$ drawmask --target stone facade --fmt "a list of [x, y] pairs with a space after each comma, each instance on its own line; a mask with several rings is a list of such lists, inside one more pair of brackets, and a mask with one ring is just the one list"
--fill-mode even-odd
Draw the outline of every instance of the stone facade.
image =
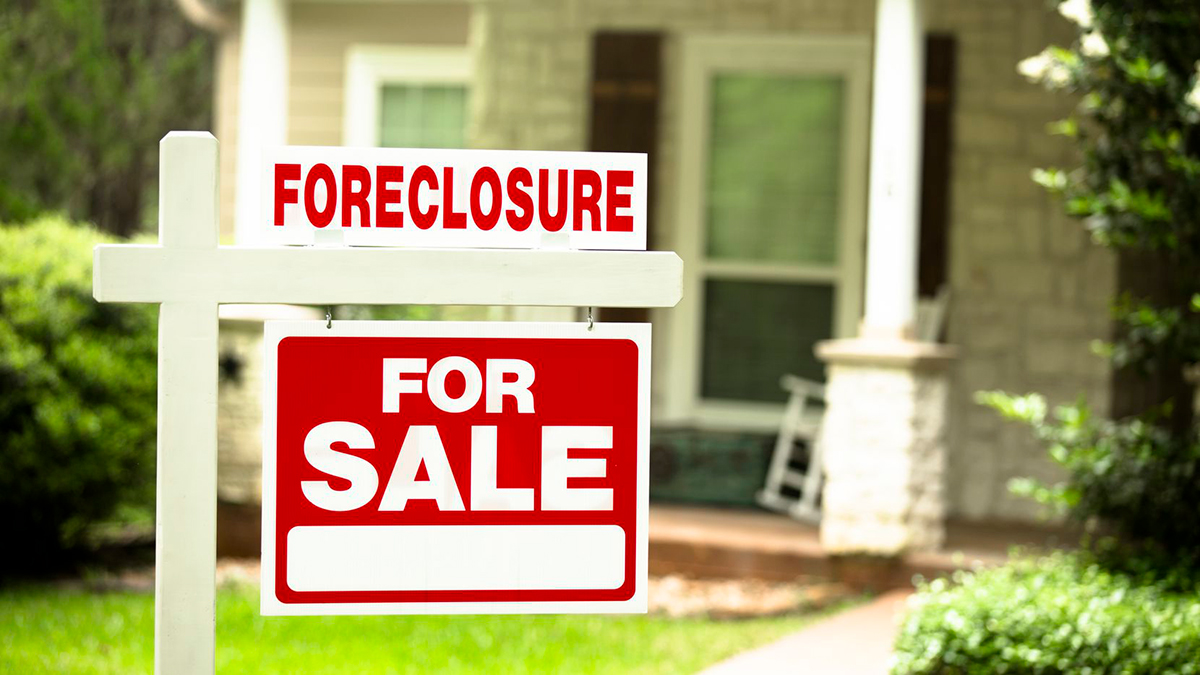
[[218, 393], [218, 501], [225, 504], [258, 505], [261, 501], [262, 429], [264, 374], [263, 322], [267, 320], [312, 320], [322, 317], [319, 311], [306, 307], [225, 305], [220, 308], [218, 359], [219, 367]]
[[240, 504], [258, 504], [261, 498], [263, 357], [263, 326], [262, 322], [223, 318], [220, 322], [219, 342], [218, 421], [218, 501]]
[[946, 480], [947, 451], [945, 429], [949, 387], [947, 373], [953, 350], [944, 346], [886, 340], [847, 340], [822, 343], [817, 350], [828, 365], [827, 407], [822, 427], [825, 473], [820, 537], [825, 551], [832, 553], [890, 555], [911, 551], [939, 550], [945, 538], [944, 524], [947, 513]]
[[[1050, 44], [1070, 42], [1073, 30], [1041, 0], [930, 0], [926, 17], [929, 31], [954, 34], [958, 41], [950, 196], [950, 283], [949, 342], [959, 345], [959, 357], [949, 371], [947, 490], [951, 513], [971, 518], [1030, 519], [1036, 507], [1007, 493], [1006, 482], [1017, 475], [1053, 476], [1053, 467], [1025, 429], [1006, 424], [972, 401], [978, 390], [1042, 391], [1058, 403], [1086, 394], [1099, 411], [1107, 408], [1109, 372], [1105, 362], [1090, 355], [1089, 341], [1109, 334], [1106, 301], [1114, 287], [1115, 267], [1110, 255], [1089, 244], [1081, 226], [1061, 216], [1061, 206], [1029, 179], [1032, 168], [1073, 162], [1069, 145], [1046, 134], [1046, 124], [1065, 115], [1074, 103], [1026, 82], [1014, 71], [1017, 62]], [[477, 5], [472, 38], [478, 50], [472, 141], [482, 147], [581, 151], [587, 144], [591, 37], [597, 30], [653, 30], [665, 33], [656, 184], [656, 218], [664, 246], [671, 247], [678, 173], [679, 119], [680, 36], [695, 32], [757, 34], [873, 34], [875, 0], [515, 0]], [[656, 344], [670, 325], [655, 325]]]
[[1106, 362], [1090, 354], [1089, 342], [1110, 334], [1107, 299], [1115, 289], [1115, 261], [1109, 253], [1091, 244], [1079, 223], [1062, 216], [1062, 205], [1028, 178], [1033, 167], [1070, 165], [1075, 160], [1066, 142], [1046, 135], [1045, 124], [1068, 114], [1074, 102], [1027, 83], [1012, 67], [1018, 59], [1037, 53], [1049, 43], [1068, 44], [1074, 31], [1039, 0], [1004, 2], [969, 0], [940, 2], [945, 11], [930, 14], [931, 29], [953, 31], [960, 38], [951, 187], [951, 303], [948, 337], [959, 349], [959, 362], [952, 368], [949, 419], [949, 498], [953, 513], [968, 518], [1031, 519], [1039, 513], [1032, 501], [1011, 496], [1005, 487], [1011, 476], [1030, 475], [1050, 479], [1056, 474], [1043, 449], [1026, 428], [1002, 422], [994, 412], [973, 402], [976, 391], [998, 389], [1019, 393], [1043, 391], [1055, 405], [1085, 394], [1099, 412], [1108, 409], [1110, 372]]

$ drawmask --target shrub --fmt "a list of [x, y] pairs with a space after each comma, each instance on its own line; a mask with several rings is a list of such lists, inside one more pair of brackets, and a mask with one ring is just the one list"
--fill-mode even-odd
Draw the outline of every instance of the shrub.
[[1044, 398], [1036, 394], [1016, 397], [997, 392], [983, 392], [977, 400], [992, 407], [1007, 418], [1028, 424], [1040, 440], [1048, 445], [1050, 458], [1066, 470], [1066, 479], [1056, 484], [1045, 484], [1026, 478], [1012, 480], [1009, 488], [1082, 522], [1103, 524], [1107, 534], [1115, 534], [1132, 549], [1169, 559], [1200, 557], [1200, 520], [1196, 518], [1200, 495], [1200, 441], [1175, 438], [1161, 426], [1139, 419], [1116, 422], [1095, 417], [1085, 403], [1057, 407], [1049, 420]]
[[74, 226], [58, 218], [46, 218], [23, 227], [0, 227], [0, 513], [0, 539], [8, 552], [0, 569], [39, 562], [77, 542], [86, 525], [111, 516], [118, 506], [153, 504], [156, 409], [156, 311], [150, 306], [97, 304], [91, 296], [92, 245], [110, 240], [87, 227]]
[[1021, 559], [1004, 567], [972, 573], [959, 572], [953, 585], [941, 579], [924, 586], [912, 599], [896, 645], [893, 674], [956, 673], [1200, 673], [1200, 594], [1194, 581], [1187, 592], [1174, 592], [1160, 582], [1108, 571], [1083, 554], [1057, 554], [1038, 560]]

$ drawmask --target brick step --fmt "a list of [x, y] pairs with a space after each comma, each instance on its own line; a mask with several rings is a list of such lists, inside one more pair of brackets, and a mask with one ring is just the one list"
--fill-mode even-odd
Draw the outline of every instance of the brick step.
[[835, 582], [860, 590], [882, 591], [911, 587], [915, 577], [936, 578], [961, 570], [1004, 563], [1010, 547], [1056, 548], [1078, 540], [1077, 533], [1068, 529], [1021, 524], [949, 522], [945, 550], [890, 558], [866, 556], [829, 556], [820, 544], [818, 527], [777, 514], [752, 510], [654, 504], [650, 513], [649, 572], [653, 575], [676, 574], [698, 578], [747, 578], [784, 582], [816, 579]]

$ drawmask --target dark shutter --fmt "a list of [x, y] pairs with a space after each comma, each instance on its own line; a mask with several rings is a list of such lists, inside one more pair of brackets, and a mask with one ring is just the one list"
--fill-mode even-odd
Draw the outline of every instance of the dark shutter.
[[[648, 153], [648, 247], [653, 249], [655, 239], [654, 216], [656, 193], [655, 167], [659, 107], [662, 34], [653, 32], [598, 32], [593, 39], [593, 65], [591, 89], [591, 116], [588, 150], [593, 151]], [[602, 310], [600, 318], [607, 321], [647, 321], [649, 313], [643, 308], [607, 308]]]
[[924, 102], [924, 122], [919, 244], [918, 289], [920, 296], [934, 296], [947, 281], [948, 202], [952, 140], [951, 136], [954, 90], [956, 41], [953, 37], [946, 35], [928, 35], [926, 41], [926, 70]]

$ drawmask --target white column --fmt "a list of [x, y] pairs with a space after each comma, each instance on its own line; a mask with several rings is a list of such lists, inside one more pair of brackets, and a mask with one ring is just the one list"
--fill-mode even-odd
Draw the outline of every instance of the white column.
[[922, 16], [923, 0], [878, 0], [874, 61], [865, 311], [861, 333], [866, 338], [912, 338], [915, 311], [917, 254], [924, 80], [924, 32]]
[[237, 142], [235, 228], [235, 241], [239, 244], [255, 243], [256, 221], [259, 217], [259, 199], [262, 170], [262, 148], [286, 144], [287, 138], [288, 50], [288, 23], [287, 0], [243, 0], [241, 19]]
[[825, 485], [822, 494], [821, 541], [827, 553], [897, 556], [906, 552], [938, 549], [944, 540], [945, 496], [945, 404], [948, 393], [948, 368], [955, 351], [947, 345], [914, 341], [914, 331], [924, 76], [924, 33], [921, 12], [924, 0], [879, 0], [875, 43], [865, 311], [859, 338], [819, 343], [816, 355], [828, 364], [827, 406], [822, 428]]
[[[210, 301], [164, 301], [159, 308], [157, 469], [156, 484], [155, 664], [156, 674], [207, 675], [214, 672], [216, 504], [217, 464], [216, 443], [218, 303]], [[171, 132], [160, 142], [160, 246], [170, 250], [198, 251], [215, 249], [218, 241], [218, 145], [211, 133]]]

